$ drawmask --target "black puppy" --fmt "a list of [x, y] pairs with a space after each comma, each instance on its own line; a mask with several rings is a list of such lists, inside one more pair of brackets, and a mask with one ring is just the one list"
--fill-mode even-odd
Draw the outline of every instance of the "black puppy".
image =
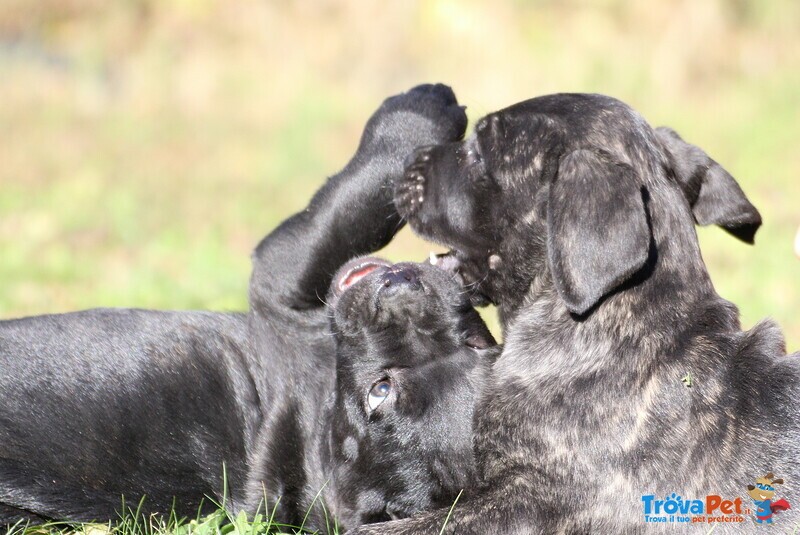
[[472, 421], [475, 396], [500, 350], [460, 284], [449, 274], [428, 264], [405, 263], [393, 265], [375, 258], [354, 259], [339, 271], [329, 295], [331, 327], [336, 343], [336, 393], [324, 412], [323, 452], [322, 471], [314, 480], [313, 487], [321, 488], [329, 478], [324, 496], [345, 527], [376, 521], [403, 518], [415, 512], [451, 505], [461, 490], [475, 485], [472, 446]]
[[[467, 141], [421, 149], [397, 187], [397, 207], [419, 234], [454, 247], [463, 276], [475, 282], [474, 290], [498, 305], [505, 325], [505, 346], [477, 406], [475, 446], [481, 486], [457, 506], [446, 532], [463, 534], [634, 533], [646, 531], [645, 514], [658, 516], [647, 496], [661, 499], [674, 493], [688, 501], [712, 495], [740, 501], [739, 530], [752, 529], [752, 517], [745, 516], [747, 486], [767, 471], [797, 484], [780, 492], [793, 506], [800, 496], [800, 413], [795, 402], [800, 394], [800, 356], [787, 356], [779, 328], [768, 320], [742, 333], [736, 308], [715, 293], [702, 260], [693, 224], [717, 224], [750, 243], [762, 219], [730, 175], [702, 151], [667, 129], [654, 130], [626, 104], [601, 95], [561, 94], [532, 99], [483, 118]], [[444, 522], [445, 510], [391, 523], [365, 527], [357, 533], [406, 534], [435, 533]], [[792, 526], [791, 509], [782, 519]], [[719, 509], [704, 512], [724, 517]]]
[[[250, 295], [251, 310], [246, 314], [125, 310], [97, 310], [0, 322], [0, 525], [24, 519], [104, 520], [115, 517], [123, 494], [131, 507], [145, 494], [145, 511], [167, 512], [174, 505], [179, 515], [194, 515], [203, 496], [222, 500], [224, 466], [227, 472], [229, 508], [254, 510], [265, 497], [270, 507], [278, 503], [276, 520], [300, 525], [322, 487], [331, 512], [353, 523], [382, 515], [388, 503], [401, 515], [459, 489], [447, 489], [448, 480], [413, 479], [401, 490], [387, 473], [386, 486], [370, 480], [376, 491], [369, 500], [350, 501], [360, 481], [335, 477], [343, 453], [366, 448], [365, 437], [391, 448], [393, 437], [370, 427], [370, 433], [335, 434], [325, 397], [334, 392], [336, 364], [334, 339], [329, 333], [328, 315], [322, 300], [338, 267], [352, 257], [384, 246], [402, 224], [392, 202], [392, 181], [402, 174], [402, 162], [416, 146], [461, 138], [467, 119], [449, 87], [421, 86], [386, 101], [368, 122], [357, 152], [345, 169], [326, 183], [307, 208], [279, 226], [256, 248]], [[463, 437], [457, 436], [408, 454], [422, 463], [439, 458], [432, 448], [462, 450]], [[368, 394], [360, 384], [338, 386], [339, 401]], [[422, 360], [452, 353], [451, 346], [432, 344]], [[442, 321], [455, 328], [458, 316], [471, 312], [449, 311]], [[426, 423], [421, 416], [407, 422], [407, 430]], [[358, 456], [365, 472], [372, 469], [367, 455]], [[305, 527], [322, 520], [315, 508]], [[401, 475], [416, 477], [420, 472], [403, 471]]]

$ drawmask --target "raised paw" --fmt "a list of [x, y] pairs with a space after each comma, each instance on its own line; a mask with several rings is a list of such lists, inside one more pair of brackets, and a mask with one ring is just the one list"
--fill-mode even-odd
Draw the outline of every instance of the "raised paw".
[[451, 88], [443, 84], [425, 84], [417, 86], [406, 92], [386, 99], [369, 121], [366, 136], [375, 141], [381, 140], [400, 144], [404, 150], [409, 151], [418, 146], [451, 142], [463, 137], [467, 123], [467, 119], [464, 107], [460, 106]]

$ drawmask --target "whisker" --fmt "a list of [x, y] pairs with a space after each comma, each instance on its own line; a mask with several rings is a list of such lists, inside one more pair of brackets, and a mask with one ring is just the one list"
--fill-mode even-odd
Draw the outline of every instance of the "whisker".
[[320, 296], [317, 289], [316, 291], [315, 289], [315, 295], [318, 300], [326, 307], [329, 308], [331, 308], [331, 304], [328, 303], [325, 299], [325, 298]]

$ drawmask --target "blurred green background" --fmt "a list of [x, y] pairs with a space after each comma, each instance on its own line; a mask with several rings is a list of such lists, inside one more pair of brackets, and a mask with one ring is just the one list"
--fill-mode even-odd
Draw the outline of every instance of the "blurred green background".
[[[99, 0], [0, 0], [0, 318], [101, 306], [245, 310], [251, 248], [281, 220], [302, 207], [314, 190], [352, 155], [364, 122], [385, 96], [431, 80], [452, 84], [473, 121], [485, 113], [535, 95], [563, 91], [603, 92], [633, 104], [653, 125], [669, 124], [724, 165], [738, 180], [765, 217], [755, 248], [743, 245], [717, 228], [699, 229], [705, 258], [720, 294], [740, 306], [746, 328], [769, 315], [785, 328], [789, 349], [800, 350], [800, 262], [792, 253], [792, 240], [800, 219], [800, 3], [796, 0], [687, 0], [639, 1], [603, 0], [477, 2], [468, 0], [401, 1]], [[385, 252], [392, 259], [422, 259], [430, 247], [405, 231]]]

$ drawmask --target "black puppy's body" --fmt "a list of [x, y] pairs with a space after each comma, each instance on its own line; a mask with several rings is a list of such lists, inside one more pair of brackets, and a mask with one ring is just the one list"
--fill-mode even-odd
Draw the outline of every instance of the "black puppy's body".
[[194, 514], [205, 496], [221, 496], [223, 461], [231, 482], [246, 478], [252, 433], [257, 423], [258, 396], [250, 375], [246, 315], [195, 312], [161, 312], [138, 310], [99, 309], [90, 311], [33, 317], [0, 322], [0, 338], [2, 411], [0, 419], [0, 502], [9, 507], [0, 518], [0, 525], [22, 518], [91, 519], [113, 518], [123, 495], [134, 509], [142, 495], [147, 493], [147, 510], [169, 511], [174, 498], [181, 512]]
[[[402, 173], [402, 162], [415, 146], [458, 139], [467, 121], [451, 90], [443, 86], [423, 86], [387, 100], [368, 123], [355, 157], [342, 172], [330, 179], [303, 211], [281, 224], [255, 251], [249, 314], [99, 310], [0, 322], [0, 397], [0, 525], [26, 519], [105, 520], [116, 516], [123, 493], [130, 507], [146, 494], [145, 511], [167, 512], [175, 503], [177, 514], [193, 516], [204, 495], [222, 501], [224, 463], [227, 473], [229, 508], [254, 510], [264, 498], [270, 507], [278, 504], [276, 520], [300, 525], [323, 488], [331, 515], [341, 515], [353, 523], [382, 517], [393, 490], [368, 503], [346, 502], [351, 509], [339, 508], [338, 493], [357, 493], [358, 480], [345, 489], [328, 476], [334, 469], [329, 451], [339, 446], [328, 422], [336, 381], [336, 346], [323, 300], [337, 268], [350, 257], [383, 247], [401, 225], [392, 201], [392, 180]], [[429, 481], [418, 481], [418, 486], [405, 492], [405, 515], [430, 502], [433, 490]], [[325, 527], [321, 507], [313, 508], [305, 526]]]
[[[476, 410], [475, 450], [483, 485], [455, 511], [447, 532], [463, 534], [594, 533], [638, 533], [652, 526], [645, 524], [642, 496], [666, 497], [673, 492], [689, 500], [715, 494], [752, 506], [745, 493], [749, 482], [767, 471], [800, 484], [800, 414], [794, 401], [800, 394], [800, 357], [786, 354], [779, 328], [768, 321], [742, 333], [736, 308], [715, 293], [702, 261], [693, 224], [719, 224], [741, 239], [751, 241], [761, 219], [732, 178], [700, 149], [686, 143], [668, 129], [653, 130], [638, 114], [617, 100], [597, 95], [553, 95], [527, 101], [486, 117], [476, 127], [476, 134], [465, 141], [421, 150], [398, 186], [397, 206], [417, 232], [455, 248], [464, 277], [475, 282], [475, 290], [499, 305], [505, 328], [505, 346]], [[446, 510], [384, 525], [361, 528], [358, 533], [404, 534], [432, 532], [442, 525]], [[786, 487], [781, 495], [793, 504], [800, 499], [800, 486]], [[792, 526], [798, 517], [789, 510], [776, 520]], [[737, 531], [753, 529], [751, 517]], [[690, 373], [693, 379], [689, 388], [681, 379]]]

